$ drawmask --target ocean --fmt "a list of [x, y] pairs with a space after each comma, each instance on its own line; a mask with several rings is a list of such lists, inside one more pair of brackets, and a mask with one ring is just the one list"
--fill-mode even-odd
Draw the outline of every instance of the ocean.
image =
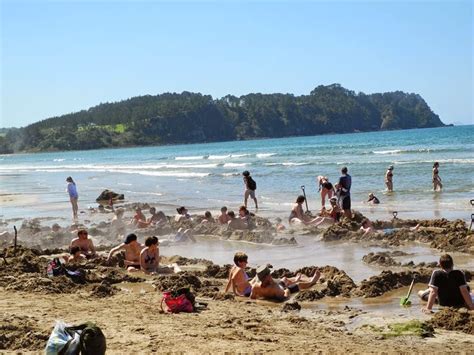
[[[304, 184], [310, 211], [320, 210], [320, 199], [315, 178], [319, 175], [328, 176], [333, 183], [337, 182], [342, 167], [347, 166], [352, 177], [352, 206], [372, 218], [389, 219], [396, 210], [399, 218], [459, 218], [470, 221], [472, 209], [470, 201], [473, 197], [474, 125], [438, 128], [330, 135], [197, 144], [28, 154], [0, 155], [0, 176], [1, 218], [48, 217], [70, 217], [70, 209], [65, 180], [67, 176], [72, 176], [77, 183], [80, 210], [95, 205], [95, 198], [106, 188], [125, 194], [126, 202], [147, 202], [172, 215], [179, 205], [187, 206], [192, 214], [209, 210], [216, 215], [222, 205], [226, 205], [231, 210], [237, 210], [243, 199], [242, 171], [249, 170], [257, 183], [257, 197], [260, 205], [259, 214], [268, 217], [287, 217]], [[440, 162], [439, 174], [444, 184], [443, 192], [433, 192], [431, 179], [432, 167], [434, 161]], [[384, 174], [389, 165], [394, 165], [394, 193], [385, 193]], [[377, 207], [365, 204], [369, 192], [373, 192], [382, 202]], [[249, 201], [252, 211], [254, 201]]]

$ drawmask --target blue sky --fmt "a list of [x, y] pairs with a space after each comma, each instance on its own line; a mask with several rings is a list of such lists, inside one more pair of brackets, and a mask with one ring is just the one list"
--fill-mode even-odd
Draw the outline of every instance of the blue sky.
[[316, 85], [338, 83], [347, 88], [368, 93], [399, 90], [419, 93], [445, 123], [473, 123], [473, 22], [471, 1], [430, 1], [310, 2], [280, 1], [241, 2], [73, 1], [41, 1], [1, 0], [1, 106], [0, 127], [23, 126], [41, 119], [89, 108], [102, 102], [112, 102], [140, 95], [187, 91], [200, 92], [219, 97], [229, 94], [239, 95], [252, 92], [308, 94]]

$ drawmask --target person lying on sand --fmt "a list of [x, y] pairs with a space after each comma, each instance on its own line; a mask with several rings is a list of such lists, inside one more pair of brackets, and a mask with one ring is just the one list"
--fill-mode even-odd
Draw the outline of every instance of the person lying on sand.
[[376, 230], [369, 219], [366, 218], [362, 220], [360, 230], [364, 231], [363, 236], [365, 236], [371, 234], [377, 234], [385, 236], [388, 236], [394, 232], [399, 230], [406, 229], [411, 232], [414, 232], [425, 228], [418, 224], [414, 227], [404, 228], [387, 228], [383, 230]]
[[153, 236], [149, 237], [145, 240], [145, 248], [143, 248], [140, 254], [140, 263], [141, 269], [145, 274], [168, 273], [178, 272], [181, 271], [177, 264], [173, 264], [169, 266], [160, 266], [159, 261], [160, 260], [159, 247], [158, 248], [159, 242], [157, 236]]
[[65, 256], [64, 258], [66, 263], [79, 263], [86, 260], [86, 256], [81, 253], [81, 249], [77, 246], [70, 248], [70, 255]]
[[110, 250], [107, 260], [109, 262], [114, 254], [121, 250], [125, 250], [125, 260], [124, 260], [126, 271], [132, 272], [140, 270], [140, 256], [141, 250], [145, 247], [137, 241], [137, 236], [134, 234], [128, 234], [123, 243], [116, 247]]
[[465, 307], [470, 310], [474, 310], [474, 293], [470, 293], [469, 288], [466, 282], [465, 276], [463, 272], [459, 270], [454, 270], [454, 265], [452, 257], [448, 254], [445, 254], [440, 257], [439, 264], [442, 268], [434, 271], [433, 272], [429, 284], [429, 288], [423, 291], [419, 291], [418, 295], [422, 300], [427, 301], [427, 305], [421, 310], [426, 313], [430, 313], [435, 302], [437, 299], [441, 306], [452, 307]]
[[300, 274], [293, 278], [283, 278], [279, 280], [274, 280], [271, 275], [270, 268], [266, 265], [262, 265], [257, 270], [257, 278], [259, 282], [257, 282], [253, 285], [250, 298], [255, 299], [261, 298], [271, 300], [282, 301], [288, 298], [290, 294], [295, 293], [301, 290], [310, 288], [320, 279], [320, 271], [316, 270], [313, 276], [310, 278]]
[[252, 287], [252, 281], [249, 281], [249, 277], [245, 271], [248, 261], [248, 257], [245, 253], [241, 252], [237, 252], [234, 256], [234, 260], [235, 266], [232, 267], [229, 273], [229, 276], [227, 284], [225, 288], [224, 293], [228, 292], [231, 286], [234, 294], [238, 296], [249, 297], [251, 293]]
[[289, 224], [302, 224], [307, 225], [318, 226], [324, 223], [333, 224], [335, 221], [328, 217], [321, 217], [319, 216], [314, 218], [309, 216], [304, 213], [302, 206], [306, 198], [302, 195], [298, 196], [292, 209], [289, 218]]
[[227, 213], [227, 207], [225, 206], [224, 205], [221, 209], [221, 215], [219, 215], [218, 220], [219, 224], [227, 224], [231, 219]]
[[96, 251], [93, 243], [91, 239], [88, 238], [88, 233], [85, 229], [80, 229], [77, 233], [78, 237], [72, 240], [70, 245], [70, 249], [71, 251], [73, 247], [79, 247], [81, 251], [86, 257], [88, 259], [92, 258], [96, 256]]

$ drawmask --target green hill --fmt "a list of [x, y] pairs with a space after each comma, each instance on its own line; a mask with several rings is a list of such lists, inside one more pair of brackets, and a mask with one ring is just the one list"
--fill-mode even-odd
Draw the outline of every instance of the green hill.
[[439, 117], [430, 108], [420, 95], [404, 93], [400, 91], [368, 95], [348, 90], [337, 84], [318, 86], [308, 95], [297, 96], [290, 94], [249, 94], [238, 97], [230, 95], [217, 99], [198, 93], [169, 93], [153, 96], [141, 96], [114, 103], [106, 103], [79, 112], [46, 119], [20, 129], [8, 130], [0, 139], [0, 152], [71, 150], [116, 147], [221, 141], [352, 132], [435, 127], [444, 126]]

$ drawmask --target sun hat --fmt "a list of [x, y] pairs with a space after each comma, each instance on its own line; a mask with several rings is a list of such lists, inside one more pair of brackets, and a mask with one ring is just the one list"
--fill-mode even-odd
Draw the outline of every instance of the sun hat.
[[268, 275], [270, 275], [270, 268], [267, 266], [269, 265], [262, 265], [258, 267], [256, 271], [257, 276], [260, 281], [263, 282]]

